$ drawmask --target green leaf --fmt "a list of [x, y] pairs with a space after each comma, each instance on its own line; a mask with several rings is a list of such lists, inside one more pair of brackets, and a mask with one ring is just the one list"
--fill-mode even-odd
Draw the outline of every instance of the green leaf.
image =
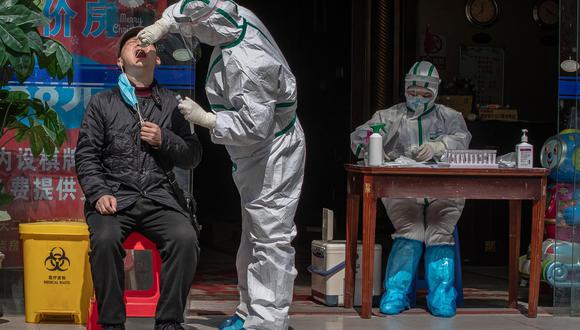
[[35, 157], [39, 156], [43, 149], [42, 138], [42, 134], [39, 134], [39, 126], [35, 126], [28, 130], [26, 135], [29, 141], [31, 150], [33, 155]]
[[4, 207], [11, 203], [13, 200], [13, 196], [10, 195], [2, 192], [0, 192], [0, 207]]
[[21, 53], [26, 53], [30, 51], [27, 37], [25, 33], [17, 26], [11, 23], [1, 22], [0, 20], [0, 38], [8, 48]]
[[58, 130], [57, 135], [56, 145], [59, 149], [63, 144], [64, 142], [68, 140], [68, 137], [67, 132], [64, 125], [59, 125], [60, 129]]
[[52, 156], [55, 152], [56, 148], [54, 143], [56, 140], [56, 136], [54, 133], [54, 138], [48, 139], [49, 138], [44, 138], [40, 141], [42, 141], [42, 146], [43, 150], [46, 155], [50, 155]]
[[58, 50], [59, 46], [59, 44], [55, 41], [51, 39], [45, 38], [44, 41], [44, 52], [45, 56], [49, 56], [53, 54]]
[[48, 22], [48, 19], [38, 13], [31, 10], [25, 6], [18, 4], [5, 9], [0, 11], [0, 21], [15, 24], [15, 25], [29, 29], [40, 26]]
[[67, 76], [67, 80], [69, 85], [71, 85], [73, 83], [74, 79], [74, 72], [72, 68], [70, 68], [72, 69], [68, 71]]
[[30, 96], [27, 92], [21, 91], [10, 91], [8, 97], [7, 95], [7, 100], [16, 101], [27, 100], [31, 97]]
[[16, 74], [17, 78], [21, 83], [25, 81], [32, 73], [34, 67], [34, 63], [33, 58], [30, 54], [14, 54], [12, 50], [7, 52], [8, 59], [14, 70]]
[[0, 101], [0, 112], [8, 117], [5, 126], [9, 129], [14, 129], [19, 127], [23, 124], [19, 122], [19, 118], [26, 117], [29, 113], [28, 109], [33, 100], [31, 100], [26, 92], [18, 91], [9, 91]]
[[23, 122], [17, 121], [12, 121], [9, 126], [9, 129], [15, 130], [15, 138], [17, 142], [21, 142], [24, 138], [26, 133], [26, 130], [30, 128], [22, 123]]
[[62, 46], [61, 45], [56, 53], [56, 56], [59, 68], [59, 72], [62, 73], [63, 77], [67, 75], [65, 74], [71, 69], [72, 65], [72, 57], [68, 51]]
[[39, 99], [30, 99], [31, 103], [30, 106], [34, 108], [38, 113], [43, 113], [43, 114], [47, 111], [45, 105], [44, 107], [45, 102]]
[[44, 52], [40, 52], [42, 53], [37, 53], [36, 56], [38, 63], [39, 68], [43, 69], [47, 69], [50, 64], [51, 61], [53, 61], [53, 58], [50, 57], [45, 55]]
[[43, 50], [43, 43], [42, 39], [39, 34], [36, 30], [31, 31], [27, 32], [27, 36], [29, 41], [29, 45], [31, 49], [35, 51], [37, 53], [41, 53]]
[[7, 117], [7, 121], [4, 125], [10, 128], [13, 122], [18, 120], [16, 119], [26, 114], [25, 111], [27, 107], [20, 102], [15, 102], [3, 100], [0, 103], [0, 113]]
[[[35, 99], [19, 100], [25, 107], [25, 111], [21, 113], [19, 117], [13, 116], [9, 129], [15, 130], [16, 140], [19, 141], [28, 140], [33, 154], [36, 158], [43, 150], [48, 155], [54, 154], [56, 148], [61, 147], [67, 137], [65, 128], [56, 111], [49, 106], [48, 103]], [[27, 124], [18, 119], [24, 116], [27, 118]], [[25, 95], [21, 94], [15, 97], [19, 99]], [[0, 110], [2, 102], [7, 103], [4, 101], [0, 101]]]
[[0, 68], [3, 67], [6, 61], [7, 55], [6, 57], [6, 52], [5, 47], [3, 43], [0, 43]]
[[40, 68], [47, 70], [48, 74], [52, 77], [56, 77], [57, 73], [57, 63], [56, 56], [47, 56], [43, 53], [39, 53], [41, 54], [37, 54], [37, 58], [38, 62]]
[[37, 122], [33, 129], [39, 139], [38, 141], [42, 144], [42, 148], [48, 156], [54, 154], [54, 144], [57, 138], [56, 132], [52, 131], [48, 126], [43, 123]]
[[38, 12], [42, 12], [42, 7], [43, 9], [46, 0], [25, 0], [29, 3], [25, 4], [30, 8]]
[[60, 80], [73, 74], [68, 72], [72, 69], [73, 59], [69, 51], [61, 44], [57, 41], [48, 38], [44, 38], [44, 46], [43, 55], [39, 55], [39, 66], [47, 69], [52, 77], [58, 77]]
[[17, 23], [17, 25], [23, 27], [27, 29], [35, 29], [42, 26], [46, 25], [50, 23], [50, 19], [49, 19], [41, 14], [37, 13], [31, 12], [28, 17], [21, 22]]
[[18, 0], [3, 0], [0, 4], [0, 11], [3, 11], [17, 4]]
[[35, 126], [38, 126], [37, 130], [39, 130], [39, 134], [42, 133], [42, 135], [46, 135], [49, 139], [43, 139], [43, 140], [55, 142], [57, 138], [57, 134], [52, 128], [50, 125], [47, 125], [46, 121], [42, 122], [39, 121], [35, 123]]
[[45, 120], [45, 124], [53, 133], [54, 131], [55, 137], [53, 143], [58, 147], [62, 146], [62, 145], [67, 138], [66, 129], [61, 120], [57, 112], [48, 105], [48, 103], [44, 102], [45, 114], [46, 112]]
[[33, 126], [25, 130], [25, 136], [28, 140], [30, 144], [31, 150], [34, 156], [38, 156], [43, 151], [48, 155], [54, 154], [56, 148], [55, 143], [57, 139], [57, 136], [55, 132], [50, 132], [45, 125], [37, 121], [36, 121]]

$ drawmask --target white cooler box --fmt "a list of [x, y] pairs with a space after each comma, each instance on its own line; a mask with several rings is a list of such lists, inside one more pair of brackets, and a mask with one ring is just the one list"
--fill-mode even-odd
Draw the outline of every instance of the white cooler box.
[[[344, 306], [343, 292], [345, 273], [345, 240], [339, 240], [324, 241], [320, 240], [313, 240], [311, 246], [312, 252], [311, 265], [308, 269], [311, 273], [311, 287], [312, 295], [315, 300], [330, 306]], [[373, 293], [373, 301], [378, 300], [381, 294], [381, 245], [376, 243], [374, 254]], [[358, 257], [356, 263], [356, 277], [355, 282], [354, 305], [361, 306], [362, 272], [360, 269], [360, 262], [362, 258], [362, 244], [359, 240], [357, 248], [358, 250]]]

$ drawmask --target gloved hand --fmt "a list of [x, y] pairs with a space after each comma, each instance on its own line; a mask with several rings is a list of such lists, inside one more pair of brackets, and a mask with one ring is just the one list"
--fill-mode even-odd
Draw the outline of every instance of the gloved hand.
[[166, 33], [167, 34], [172, 24], [172, 23], [167, 17], [162, 17], [153, 24], [144, 28], [139, 32], [137, 36], [141, 43], [145, 45], [153, 44], [163, 37]]
[[440, 142], [427, 142], [420, 146], [417, 151], [415, 158], [416, 161], [421, 162], [429, 160], [436, 156], [438, 157], [442, 156], [446, 149], [444, 143], [439, 141]]
[[216, 115], [210, 112], [206, 112], [202, 107], [192, 100], [187, 97], [181, 100], [178, 106], [179, 110], [186, 120], [192, 123], [211, 129], [215, 127], [216, 119]]
[[388, 161], [393, 161], [396, 159], [391, 159], [391, 157], [389, 157], [388, 153], [383, 150], [383, 161], [390, 162]]

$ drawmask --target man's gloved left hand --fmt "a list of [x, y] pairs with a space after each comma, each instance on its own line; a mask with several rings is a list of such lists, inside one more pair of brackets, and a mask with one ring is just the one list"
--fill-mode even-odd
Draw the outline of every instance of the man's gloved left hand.
[[178, 106], [179, 110], [186, 120], [192, 123], [211, 129], [215, 128], [216, 119], [216, 115], [210, 112], [207, 112], [200, 106], [194, 101], [187, 97], [185, 99], [181, 100]]
[[438, 157], [442, 156], [446, 149], [446, 148], [443, 142], [426, 142], [419, 147], [416, 154], [415, 160], [419, 162], [427, 161], [431, 159], [436, 156]]
[[156, 42], [160, 39], [166, 34], [167, 34], [172, 24], [172, 23], [168, 18], [162, 17], [153, 24], [144, 28], [138, 33], [137, 37], [141, 42], [143, 44], [147, 45], [152, 44]]

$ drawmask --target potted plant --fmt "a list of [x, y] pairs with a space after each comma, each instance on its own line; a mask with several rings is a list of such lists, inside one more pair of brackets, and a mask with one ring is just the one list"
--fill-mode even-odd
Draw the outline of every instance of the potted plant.
[[[43, 16], [41, 6], [42, 1], [26, 0], [2, 0], [0, 6], [0, 148], [4, 147], [12, 140], [29, 142], [32, 153], [36, 157], [43, 152], [50, 158], [66, 139], [65, 128], [56, 111], [45, 102], [39, 99], [31, 98], [29, 94], [21, 91], [11, 91], [6, 88], [8, 81], [15, 77], [21, 83], [27, 80], [33, 73], [35, 66], [46, 71], [51, 78], [60, 80], [66, 78], [70, 84], [73, 78], [73, 59], [69, 51], [57, 41], [39, 34], [39, 28], [45, 24], [49, 24], [49, 20]], [[3, 183], [0, 183], [0, 207], [4, 207], [11, 202], [12, 197], [4, 192]], [[0, 220], [6, 220], [7, 214], [0, 214]]]

